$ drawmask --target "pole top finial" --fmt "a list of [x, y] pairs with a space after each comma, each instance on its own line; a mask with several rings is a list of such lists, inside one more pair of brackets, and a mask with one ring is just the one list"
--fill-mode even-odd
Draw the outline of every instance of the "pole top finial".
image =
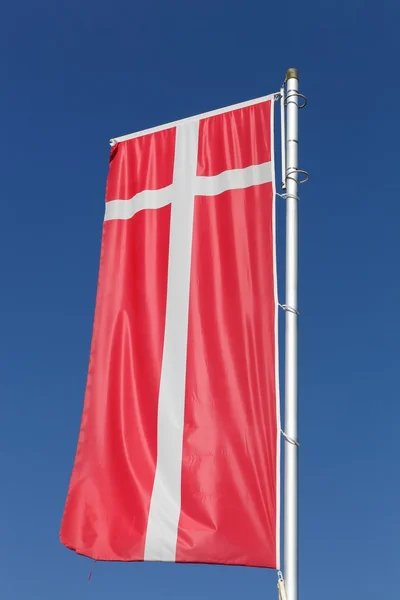
[[299, 80], [299, 70], [295, 68], [290, 68], [287, 70], [286, 77], [286, 81], [292, 78]]

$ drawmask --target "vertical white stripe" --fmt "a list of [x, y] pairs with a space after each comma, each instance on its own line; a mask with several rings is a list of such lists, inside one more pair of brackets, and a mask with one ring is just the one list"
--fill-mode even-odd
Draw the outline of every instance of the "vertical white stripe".
[[180, 124], [176, 129], [174, 175], [172, 197], [165, 334], [159, 396], [157, 461], [154, 485], [150, 507], [145, 546], [144, 559], [148, 561], [175, 561], [178, 525], [181, 507], [181, 478], [185, 391], [190, 276], [194, 203], [198, 148], [198, 120]]

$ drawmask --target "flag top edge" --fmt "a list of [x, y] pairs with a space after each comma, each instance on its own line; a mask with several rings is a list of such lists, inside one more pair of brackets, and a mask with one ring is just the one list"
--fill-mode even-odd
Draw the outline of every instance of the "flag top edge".
[[280, 92], [275, 92], [275, 93], [225, 107], [185, 118], [147, 129], [129, 134], [109, 139], [112, 146], [118, 143], [124, 142], [132, 139], [144, 136], [175, 127], [177, 125], [195, 120], [200, 120], [236, 110], [244, 108], [264, 102], [274, 100], [275, 98]]

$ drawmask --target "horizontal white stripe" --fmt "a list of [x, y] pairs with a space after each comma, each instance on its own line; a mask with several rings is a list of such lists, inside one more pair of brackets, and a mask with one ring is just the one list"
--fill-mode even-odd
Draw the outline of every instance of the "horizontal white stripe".
[[163, 207], [171, 203], [172, 199], [172, 185], [163, 188], [155, 190], [146, 190], [139, 193], [130, 199], [124, 200], [113, 200], [106, 203], [105, 214], [104, 221], [119, 219], [127, 220], [131, 218], [138, 212], [145, 209], [155, 209]]
[[[215, 176], [197, 176], [194, 180], [194, 185], [193, 190], [195, 195], [212, 196], [218, 195], [226, 191], [236, 189], [242, 189], [272, 181], [272, 169], [271, 162], [259, 164], [242, 169], [235, 169], [224, 172]], [[176, 200], [178, 193], [174, 183], [166, 187], [156, 190], [146, 190], [139, 193], [131, 199], [125, 200], [113, 200], [106, 203], [105, 215], [104, 220], [126, 220], [131, 218], [138, 212], [145, 209], [157, 209], [165, 206]], [[192, 201], [186, 193], [185, 197], [187, 202]]]
[[175, 562], [179, 519], [181, 510], [181, 479], [185, 392], [190, 276], [194, 204], [198, 146], [198, 122], [192, 122], [176, 128], [176, 136], [173, 186], [174, 192], [171, 214], [169, 259], [165, 331], [158, 408], [157, 464], [148, 520], [144, 556], [145, 561]]
[[223, 172], [215, 176], [198, 176], [196, 179], [196, 195], [212, 196], [220, 194], [228, 190], [249, 188], [248, 187], [265, 183], [272, 181], [272, 173], [271, 162], [266, 162], [259, 165], [255, 165], [242, 169], [235, 169]]
[[272, 94], [254, 99], [219, 109], [197, 115], [148, 129], [114, 138], [110, 140], [111, 145], [132, 139], [175, 127], [191, 121], [198, 121], [231, 111], [237, 110], [261, 103], [269, 100], [273, 101], [280, 92], [277, 92]]

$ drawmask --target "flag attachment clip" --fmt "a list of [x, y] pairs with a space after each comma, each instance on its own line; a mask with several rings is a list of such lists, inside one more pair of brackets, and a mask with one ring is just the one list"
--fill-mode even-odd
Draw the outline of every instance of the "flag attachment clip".
[[281, 571], [278, 571], [278, 581], [277, 585], [278, 591], [278, 600], [287, 600], [286, 590], [285, 588], [285, 584], [282, 573]]
[[282, 194], [276, 193], [276, 195], [280, 197], [284, 200], [288, 199], [289, 198], [295, 199], [295, 200], [299, 201], [300, 199], [298, 195], [287, 193]]
[[289, 443], [295, 446], [299, 447], [300, 445], [300, 443], [296, 440], [287, 435], [284, 430], [281, 429], [281, 433], [285, 440]]
[[289, 306], [285, 304], [280, 304], [279, 302], [278, 306], [283, 310], [289, 312], [298, 316], [300, 315], [299, 311], [293, 307]]

